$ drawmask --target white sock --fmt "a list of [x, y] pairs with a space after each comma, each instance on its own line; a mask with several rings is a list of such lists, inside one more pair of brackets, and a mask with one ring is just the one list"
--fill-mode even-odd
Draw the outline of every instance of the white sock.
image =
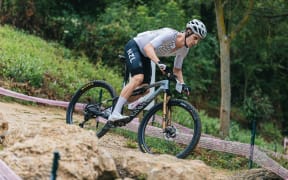
[[120, 96], [116, 104], [112, 114], [117, 113], [121, 114], [121, 111], [123, 106], [127, 101], [127, 99], [123, 97]]

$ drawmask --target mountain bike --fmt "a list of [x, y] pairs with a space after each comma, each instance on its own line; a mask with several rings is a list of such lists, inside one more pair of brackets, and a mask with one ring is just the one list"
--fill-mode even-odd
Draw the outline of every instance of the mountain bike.
[[[194, 150], [198, 143], [201, 135], [201, 122], [197, 110], [191, 104], [184, 100], [172, 98], [171, 88], [171, 84], [177, 80], [177, 78], [172, 72], [166, 72], [165, 79], [134, 90], [132, 96], [143, 94], [150, 88], [155, 88], [155, 91], [145, 96], [145, 100], [137, 105], [134, 109], [130, 110], [129, 114], [129, 118], [117, 121], [109, 121], [107, 120], [113, 109], [118, 98], [114, 89], [110, 84], [102, 80], [94, 80], [84, 85], [78, 89], [72, 98], [67, 108], [66, 123], [71, 124], [78, 123], [80, 127], [95, 130], [98, 138], [100, 138], [106, 134], [109, 130], [118, 127], [125, 126], [138, 116], [156, 97], [160, 97], [161, 101], [156, 104], [146, 112], [138, 127], [138, 144], [141, 151], [144, 152], [154, 154], [172, 154], [179, 158], [184, 158], [187, 156]], [[127, 69], [124, 77], [127, 79]], [[161, 98], [160, 94], [164, 95]]]

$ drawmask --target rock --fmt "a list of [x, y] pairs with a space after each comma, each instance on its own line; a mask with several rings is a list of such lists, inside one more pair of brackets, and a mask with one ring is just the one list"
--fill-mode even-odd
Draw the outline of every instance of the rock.
[[118, 177], [118, 175], [115, 163], [111, 155], [100, 148], [97, 143], [97, 139], [92, 131], [86, 131], [74, 125], [67, 125], [63, 123], [54, 123], [52, 127], [51, 124], [41, 122], [38, 127], [34, 127], [35, 130], [26, 131], [22, 129], [18, 129], [23, 133], [22, 139], [18, 142], [11, 144], [2, 151], [0, 153], [0, 158], [4, 161], [23, 179], [29, 179], [33, 176], [33, 179], [47, 179], [50, 177], [51, 173], [53, 157], [53, 151], [59, 151], [60, 155], [59, 167], [57, 173], [57, 177], [60, 179], [97, 179], [103, 177], [110, 179], [114, 179]]

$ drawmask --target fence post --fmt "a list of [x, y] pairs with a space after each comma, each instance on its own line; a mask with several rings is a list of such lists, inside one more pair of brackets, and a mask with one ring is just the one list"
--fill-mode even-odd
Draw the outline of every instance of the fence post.
[[60, 160], [60, 155], [58, 151], [55, 151], [54, 154], [53, 162], [52, 167], [51, 175], [50, 180], [56, 180], [57, 174], [58, 164], [59, 158]]
[[253, 166], [253, 160], [254, 146], [255, 142], [256, 130], [256, 122], [255, 117], [252, 121], [251, 137], [250, 148], [249, 164], [249, 168], [250, 170]]

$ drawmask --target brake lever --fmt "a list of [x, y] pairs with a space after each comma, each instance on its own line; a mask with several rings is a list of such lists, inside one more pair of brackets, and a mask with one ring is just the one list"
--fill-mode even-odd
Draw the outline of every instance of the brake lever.
[[164, 69], [165, 74], [169, 80], [175, 80], [176, 81], [177, 80], [177, 76], [175, 75], [174, 74], [171, 70], [170, 68], [166, 67], [165, 71]]

